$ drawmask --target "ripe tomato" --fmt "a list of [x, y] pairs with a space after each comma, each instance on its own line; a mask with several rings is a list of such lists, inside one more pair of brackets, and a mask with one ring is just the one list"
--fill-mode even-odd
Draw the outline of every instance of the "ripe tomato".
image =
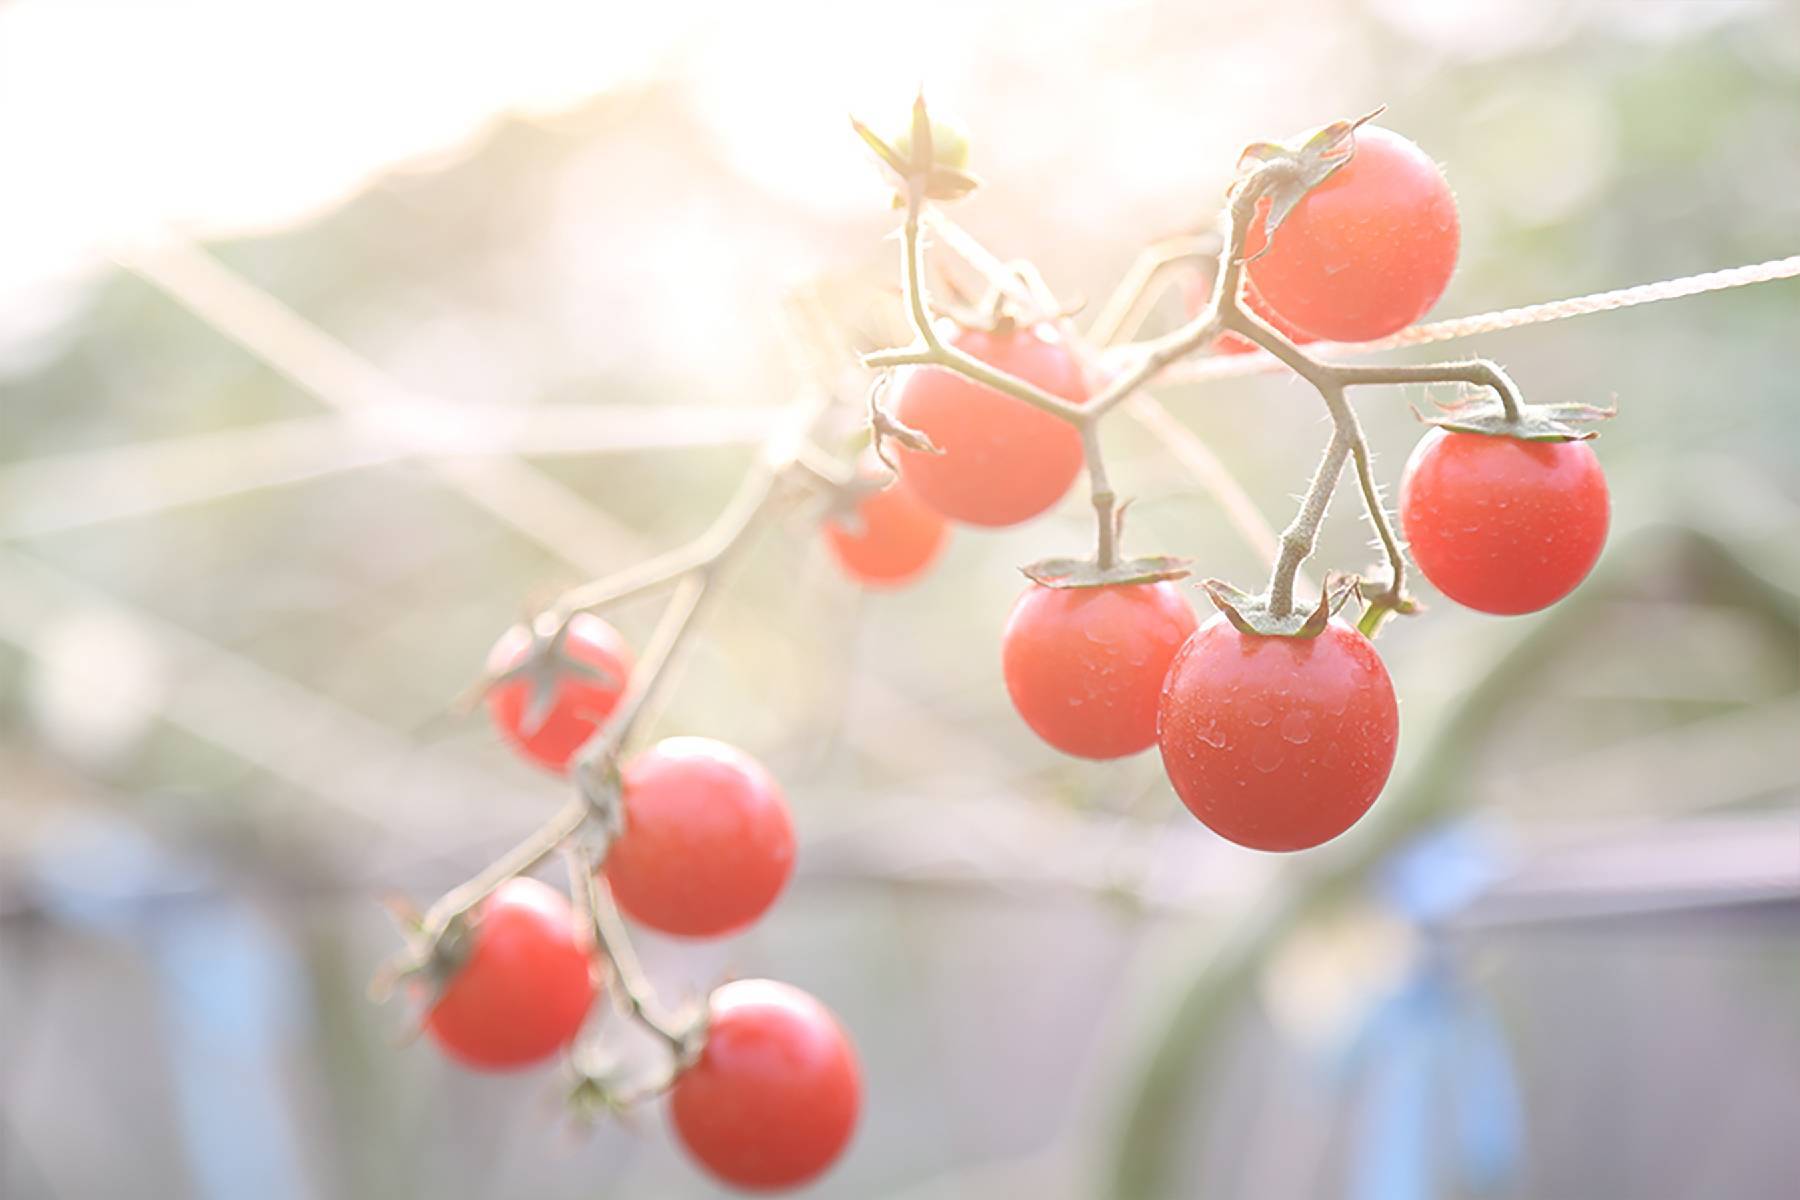
[[[925, 433], [943, 453], [936, 455], [902, 449], [896, 451], [900, 475], [920, 499], [946, 517], [976, 525], [998, 527], [1020, 523], [1052, 507], [1066, 492], [1084, 463], [1080, 435], [1071, 424], [1018, 400], [939, 368], [915, 369], [903, 384], [895, 414], [901, 422]], [[969, 328], [951, 340], [969, 355], [1067, 400], [1081, 404], [1089, 398], [1078, 363], [1049, 327], [995, 333]]]
[[1117, 758], [1144, 750], [1155, 742], [1158, 699], [1169, 664], [1198, 623], [1193, 610], [1173, 582], [1059, 589], [1033, 584], [1017, 599], [1002, 636], [1003, 675], [1014, 706], [1029, 726], [1050, 745], [1069, 754], [1096, 759]]
[[[1242, 296], [1244, 305], [1296, 345], [1305, 345], [1318, 340], [1294, 326], [1273, 310], [1253, 285], [1246, 281]], [[1184, 286], [1184, 298], [1188, 319], [1197, 316], [1211, 299], [1212, 281], [1209, 273], [1197, 273], [1189, 276]], [[1219, 334], [1212, 344], [1212, 352], [1222, 354], [1245, 354], [1259, 349], [1254, 343], [1234, 332]]]
[[1544, 442], [1434, 429], [1418, 443], [1402, 474], [1400, 514], [1413, 559], [1432, 584], [1455, 602], [1491, 614], [1520, 614], [1542, 609], [1571, 592], [1589, 573], [1604, 546], [1609, 524], [1609, 492], [1599, 460], [1586, 441]]
[[[634, 661], [632, 651], [618, 631], [598, 616], [579, 613], [568, 626], [558, 661], [545, 661], [522, 675], [503, 681], [488, 692], [487, 701], [491, 718], [505, 736], [520, 751], [553, 771], [564, 772], [575, 752], [617, 707]], [[494, 674], [518, 667], [532, 648], [532, 635], [524, 625], [510, 627], [488, 654], [488, 670]]]
[[504, 884], [482, 902], [470, 919], [469, 952], [426, 1016], [425, 1029], [449, 1056], [468, 1066], [486, 1070], [506, 1070], [530, 1065], [552, 1056], [572, 1042], [582, 1027], [597, 990], [591, 973], [589, 947], [566, 897], [547, 885], [531, 878], [516, 878]]
[[1202, 626], [1175, 657], [1163, 688], [1157, 726], [1163, 763], [1177, 794], [1200, 821], [1225, 838], [1252, 849], [1286, 851], [1310, 848], [1338, 836], [1361, 817], [1384, 786], [1394, 760], [1398, 731], [1397, 704], [1389, 675], [1370, 641], [1336, 618], [1315, 639], [1242, 634], [1221, 613]]
[[[1409, 139], [1374, 125], [1356, 131], [1354, 156], [1300, 201], [1276, 231], [1268, 251], [1247, 263], [1247, 274], [1271, 307], [1293, 324], [1321, 338], [1350, 342], [1377, 339], [1407, 327], [1424, 315], [1442, 294], [1454, 270], [1460, 239], [1458, 215], [1449, 185], [1435, 163]], [[1246, 252], [1254, 255], [1267, 244], [1262, 225], [1266, 199], [1246, 239]]]
[[855, 1129], [861, 1103], [862, 1082], [854, 1050], [832, 1014], [811, 995], [783, 983], [757, 979], [730, 982], [713, 992], [709, 1027], [701, 1057], [673, 1084], [669, 1114], [679, 1139], [696, 1161], [725, 1183], [742, 1189], [765, 1190], [795, 1187], [818, 1176], [840, 1156]]
[[663, 740], [626, 763], [623, 772], [624, 828], [608, 851], [603, 869], [623, 913], [640, 923], [666, 933], [692, 937], [720, 936], [739, 930], [759, 917], [781, 892], [793, 869], [795, 842], [788, 809], [779, 784], [761, 764], [734, 747], [707, 738], [679, 737]]
[[903, 481], [897, 479], [884, 489], [864, 496], [856, 506], [861, 529], [853, 531], [833, 519], [823, 525], [827, 546], [852, 580], [872, 588], [896, 588], [917, 579], [936, 559], [948, 539], [948, 524], [938, 512], [920, 500]]

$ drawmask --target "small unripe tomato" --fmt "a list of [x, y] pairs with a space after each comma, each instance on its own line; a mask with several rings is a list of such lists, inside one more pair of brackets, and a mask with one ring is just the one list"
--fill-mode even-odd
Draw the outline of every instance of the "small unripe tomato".
[[[595, 614], [577, 614], [567, 628], [560, 654], [600, 674], [547, 664], [544, 678], [512, 678], [489, 690], [486, 701], [493, 723], [521, 753], [553, 771], [565, 772], [573, 755], [614, 711], [622, 696], [635, 659], [629, 645], [614, 627]], [[519, 664], [532, 648], [532, 634], [524, 625], [510, 627], [488, 654], [488, 670], [496, 675]], [[541, 687], [553, 688], [548, 708], [539, 724], [530, 724]]]
[[1543, 442], [1439, 429], [1421, 438], [1403, 471], [1399, 511], [1412, 556], [1426, 578], [1450, 599], [1481, 612], [1509, 615], [1538, 611], [1568, 595], [1588, 575], [1604, 547], [1610, 519], [1609, 490], [1598, 458], [1587, 441]]
[[[848, 528], [838, 519], [827, 519], [822, 528], [828, 549], [850, 578], [868, 588], [883, 589], [901, 587], [919, 578], [938, 557], [949, 537], [949, 526], [943, 516], [919, 499], [904, 481], [896, 478], [884, 489], [864, 495], [856, 504], [857, 529]], [[873, 474], [874, 465], [866, 465], [864, 474]]]
[[705, 1044], [698, 1060], [679, 1077], [670, 1093], [670, 1120], [683, 1147], [711, 1174], [730, 1186], [757, 1191], [797, 1187], [819, 1176], [843, 1153], [856, 1127], [863, 1085], [854, 1049], [832, 1014], [811, 995], [783, 983], [755, 979], [730, 982], [713, 992]]
[[634, 921], [663, 932], [685, 937], [716, 937], [736, 932], [754, 921], [773, 903], [791, 875], [796, 847], [788, 807], [778, 782], [760, 763], [734, 747], [705, 737], [666, 738], [626, 763], [622, 771], [624, 827], [607, 852], [603, 869], [621, 910]]
[[[1072, 425], [1025, 402], [937, 367], [914, 369], [901, 387], [895, 414], [901, 422], [925, 434], [942, 453], [897, 450], [900, 477], [921, 500], [948, 518], [979, 526], [1000, 527], [1020, 523], [1052, 507], [1067, 491], [1084, 463], [1080, 435]], [[953, 344], [971, 356], [1065, 400], [1081, 404], [1089, 398], [1080, 365], [1048, 326], [1035, 329], [1011, 328], [1002, 333], [969, 328], [952, 337]]]
[[541, 1062], [567, 1047], [578, 1035], [597, 992], [590, 966], [590, 946], [569, 903], [561, 892], [531, 878], [516, 878], [501, 885], [479, 905], [470, 918], [467, 955], [440, 992], [425, 1018], [425, 1031], [452, 1059], [481, 1070], [511, 1070]]
[[1198, 624], [1191, 606], [1174, 583], [1165, 581], [1143, 584], [1064, 588], [1030, 585], [1015, 604], [1002, 636], [1003, 672], [1008, 693], [1021, 718], [1046, 742], [1065, 753], [1093, 759], [1110, 759], [1136, 753], [1155, 743], [1159, 695], [1171, 660]]
[[[961, 170], [967, 167], [970, 157], [970, 142], [965, 129], [960, 125], [945, 118], [933, 116], [930, 120], [932, 143], [932, 159], [935, 164]], [[912, 153], [912, 130], [910, 120], [889, 143], [904, 162], [910, 162]]]
[[1314, 847], [1343, 833], [1365, 813], [1387, 781], [1397, 748], [1398, 710], [1392, 682], [1374, 646], [1362, 634], [1334, 617], [1316, 638], [1265, 636], [1240, 632], [1221, 613], [1202, 626], [1177, 654], [1163, 686], [1157, 732], [1165, 769], [1180, 799], [1203, 824], [1227, 839], [1255, 850], [1290, 851]]

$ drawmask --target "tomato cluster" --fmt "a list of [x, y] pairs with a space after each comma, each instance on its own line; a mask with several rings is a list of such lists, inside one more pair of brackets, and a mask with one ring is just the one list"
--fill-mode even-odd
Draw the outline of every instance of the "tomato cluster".
[[[1019, 597], [1001, 637], [1007, 693], [1025, 724], [1054, 748], [1082, 758], [1117, 758], [1157, 745], [1173, 789], [1198, 819], [1231, 841], [1260, 850], [1289, 851], [1316, 846], [1341, 834], [1361, 817], [1387, 782], [1398, 742], [1398, 705], [1389, 675], [1368, 637], [1341, 621], [1263, 634], [1221, 614], [1199, 628], [1190, 606], [1171, 583], [1100, 581], [1077, 586], [1031, 586]], [[1247, 263], [1239, 301], [1293, 343], [1372, 340], [1396, 332], [1420, 318], [1441, 295], [1454, 269], [1460, 235], [1455, 203], [1442, 173], [1414, 143], [1372, 125], [1356, 131], [1354, 152], [1295, 202], [1271, 237], [1266, 226], [1271, 200], [1260, 200], [1244, 246]], [[1593, 566], [1606, 537], [1608, 499], [1599, 464], [1585, 441], [1534, 440], [1524, 430], [1438, 431], [1424, 437], [1404, 472], [1400, 516], [1418, 567], [1446, 596], [1482, 612], [1519, 614], [1543, 607], [1571, 591]], [[902, 475], [930, 473], [968, 489], [953, 496], [941, 484], [933, 494], [946, 516], [1001, 524], [1040, 509], [1062, 493], [1075, 469], [1073, 449], [1036, 432], [1043, 414], [961, 378], [928, 372], [909, 381], [898, 412], [948, 446], [943, 456], [907, 455]], [[984, 335], [965, 334], [958, 343], [989, 362], [1015, 363], [1043, 387], [1075, 374], [1051, 363], [1052, 341], [1000, 346]], [[1211, 301], [1212, 275], [1194, 271], [1183, 285], [1190, 320]], [[1212, 346], [1214, 353], [1243, 353], [1254, 347], [1237, 333], [1225, 333]], [[978, 438], [1004, 416], [1032, 436]]]
[[[858, 1120], [862, 1086], [855, 1051], [830, 1011], [803, 991], [764, 979], [722, 985], [711, 997], [701, 1052], [669, 1082], [669, 1115], [679, 1139], [698, 1163], [723, 1182], [754, 1191], [797, 1186], [826, 1170], [846, 1147]], [[621, 913], [639, 925], [678, 937], [707, 938], [736, 934], [769, 910], [791, 876], [795, 847], [792, 822], [780, 785], [766, 768], [739, 749], [704, 737], [665, 738], [624, 763], [619, 773], [620, 827], [600, 869]], [[561, 893], [532, 878], [513, 878], [486, 897], [439, 950], [423, 1028], [451, 1059], [478, 1070], [509, 1070], [537, 1065], [567, 1050], [583, 1029], [600, 989], [590, 927]], [[565, 772], [583, 744], [605, 725], [627, 687], [634, 657], [622, 636], [600, 618], [582, 614], [559, 639], [541, 641], [522, 628], [509, 631], [490, 654], [490, 710], [501, 733], [527, 758]]]
[[[1300, 851], [1337, 838], [1360, 819], [1384, 788], [1396, 756], [1400, 716], [1393, 681], [1368, 635], [1332, 614], [1332, 588], [1310, 619], [1275, 590], [1237, 606], [1225, 588], [1214, 591], [1221, 613], [1201, 623], [1167, 558], [1119, 561], [1117, 512], [1100, 497], [1101, 547], [1091, 564], [1038, 564], [999, 636], [1005, 689], [1024, 724], [1056, 750], [1103, 761], [1157, 749], [1174, 793], [1197, 819], [1229, 841], [1261, 851]], [[1277, 202], [1270, 191], [1237, 192], [1245, 268], [1237, 301], [1290, 342], [1379, 340], [1419, 320], [1445, 291], [1459, 251], [1458, 212], [1442, 172], [1415, 144], [1382, 128], [1342, 125], [1354, 148], [1337, 160], [1277, 164], [1308, 187]], [[870, 452], [853, 483], [802, 461], [838, 498], [821, 525], [827, 549], [849, 578], [869, 588], [899, 587], [922, 576], [943, 551], [952, 524], [1005, 528], [1041, 515], [1064, 497], [1084, 465], [1084, 439], [1074, 423], [958, 373], [934, 366], [910, 368], [894, 401], [893, 478]], [[1590, 446], [1552, 419], [1526, 420], [1509, 398], [1502, 414], [1446, 420], [1418, 443], [1401, 479], [1400, 520], [1418, 569], [1449, 599], [1490, 614], [1531, 613], [1567, 595], [1591, 570], [1604, 545], [1610, 511], [1606, 481]], [[702, 1041], [660, 1030], [679, 1051], [667, 1088], [672, 1129], [691, 1156], [721, 1182], [753, 1191], [797, 1186], [816, 1178], [842, 1154], [857, 1124], [863, 1086], [854, 1047], [830, 1011], [803, 991], [766, 979], [722, 985], [710, 995]], [[677, 736], [653, 745], [617, 767], [617, 824], [584, 900], [614, 899], [628, 921], [679, 938], [730, 937], [764, 916], [789, 882], [795, 854], [794, 826], [779, 782], [749, 754], [713, 739]], [[453, 1060], [484, 1071], [528, 1067], [568, 1050], [589, 1018], [608, 962], [634, 1011], [643, 1016], [602, 907], [579, 915], [559, 891], [516, 877], [496, 888], [433, 949], [425, 1029]], [[606, 621], [584, 612], [550, 635], [521, 625], [490, 651], [488, 707], [500, 734], [533, 762], [563, 774], [619, 713], [637, 668], [630, 644]], [[945, 341], [961, 353], [1078, 407], [1090, 400], [1082, 363], [1052, 325], [1019, 323], [998, 309], [991, 324], [946, 330]], [[865, 133], [912, 187], [908, 253], [914, 252], [919, 197], [961, 193], [968, 144], [952, 126], [928, 125], [921, 101], [912, 131], [931, 130], [933, 163], [911, 161], [911, 130], [889, 147]], [[1213, 277], [1196, 273], [1186, 283], [1190, 319], [1209, 303]], [[1232, 355], [1254, 348], [1239, 332], [1224, 333], [1210, 349]], [[1404, 607], [1396, 576], [1388, 608]]]

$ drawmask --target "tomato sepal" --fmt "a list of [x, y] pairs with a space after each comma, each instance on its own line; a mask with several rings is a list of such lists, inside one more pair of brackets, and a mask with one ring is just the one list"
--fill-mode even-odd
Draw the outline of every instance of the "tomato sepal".
[[1487, 397], [1439, 405], [1438, 413], [1427, 414], [1414, 409], [1415, 415], [1424, 424], [1450, 431], [1539, 442], [1586, 441], [1598, 436], [1597, 430], [1581, 426], [1613, 418], [1617, 413], [1616, 405], [1604, 407], [1578, 403], [1521, 406], [1517, 418], [1510, 418], [1498, 398]]
[[1284, 637], [1311, 639], [1324, 632], [1330, 620], [1354, 594], [1359, 594], [1359, 581], [1355, 575], [1333, 572], [1328, 574], [1317, 605], [1310, 611], [1294, 610], [1279, 616], [1272, 611], [1268, 593], [1249, 594], [1223, 580], [1207, 579], [1200, 585], [1217, 608], [1239, 632], [1249, 636]]
[[1191, 560], [1173, 556], [1148, 556], [1122, 560], [1109, 567], [1102, 567], [1092, 559], [1058, 558], [1043, 559], [1020, 567], [1021, 572], [1035, 584], [1053, 589], [1084, 588], [1145, 584], [1182, 579], [1190, 575]]
[[[922, 94], [914, 103], [910, 130], [891, 144], [859, 120], [851, 118], [853, 129], [885, 165], [912, 187], [915, 180], [922, 180], [925, 198], [946, 202], [963, 198], [980, 186], [980, 179], [966, 170], [968, 147], [966, 136], [942, 122], [935, 122], [929, 117]], [[895, 195], [894, 207], [906, 207], [904, 193]], [[935, 142], [945, 142], [940, 151]]]
[[890, 442], [912, 451], [933, 455], [942, 455], [943, 451], [922, 431], [902, 421], [880, 401], [879, 393], [871, 393], [869, 405], [869, 423], [870, 445], [877, 459], [891, 472], [898, 476], [897, 462], [890, 456], [888, 447]]
[[613, 671], [603, 666], [588, 662], [568, 652], [569, 623], [564, 622], [551, 633], [531, 626], [531, 641], [526, 651], [516, 662], [493, 676], [484, 689], [489, 691], [515, 681], [526, 684], [528, 698], [519, 721], [519, 734], [530, 738], [542, 731], [555, 710], [562, 683], [569, 678], [585, 679], [607, 688], [622, 688], [625, 682]]
[[1320, 127], [1294, 143], [1258, 142], [1250, 144], [1241, 152], [1238, 163], [1239, 184], [1270, 163], [1286, 163], [1290, 169], [1278, 174], [1266, 191], [1269, 207], [1264, 218], [1264, 246], [1244, 261], [1251, 261], [1267, 251], [1277, 229], [1306, 195], [1349, 161], [1355, 152], [1354, 130], [1385, 112], [1385, 104], [1354, 120], [1339, 120]]

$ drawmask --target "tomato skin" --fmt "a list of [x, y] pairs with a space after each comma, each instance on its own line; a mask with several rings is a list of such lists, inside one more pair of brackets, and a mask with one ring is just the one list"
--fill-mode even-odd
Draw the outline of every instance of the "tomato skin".
[[759, 762], [732, 746], [705, 737], [666, 738], [626, 763], [623, 769], [624, 829], [609, 848], [603, 868], [621, 910], [634, 921], [662, 932], [687, 937], [719, 937], [735, 932], [755, 921], [776, 900], [792, 872], [796, 844], [787, 805], [778, 782]]
[[[1245, 270], [1266, 301], [1290, 323], [1323, 339], [1348, 342], [1372, 340], [1397, 332], [1421, 318], [1441, 296], [1454, 271], [1460, 240], [1459, 218], [1449, 185], [1435, 163], [1413, 142], [1384, 128], [1366, 125], [1356, 131], [1354, 156], [1299, 202], [1277, 230], [1266, 252], [1250, 260]], [[1268, 204], [1264, 199], [1246, 239], [1246, 253], [1256, 255], [1268, 242], [1262, 227]]]
[[509, 880], [483, 901], [470, 920], [470, 952], [426, 1015], [425, 1029], [447, 1055], [468, 1067], [493, 1071], [517, 1069], [543, 1061], [567, 1047], [579, 1033], [597, 992], [590, 967], [590, 949], [564, 894], [535, 879], [521, 877]]
[[949, 538], [949, 526], [943, 516], [919, 499], [903, 480], [896, 479], [884, 489], [864, 496], [856, 506], [862, 529], [853, 531], [830, 519], [822, 527], [828, 548], [848, 577], [867, 588], [878, 589], [898, 588], [916, 580], [935, 562]]
[[1395, 758], [1399, 714], [1391, 680], [1371, 642], [1337, 618], [1314, 639], [1242, 634], [1221, 613], [1202, 626], [1176, 656], [1163, 687], [1157, 732], [1165, 768], [1179, 797], [1203, 824], [1234, 843], [1258, 850], [1291, 851], [1317, 846], [1341, 834], [1363, 815], [1384, 786]]
[[1588, 575], [1604, 547], [1610, 520], [1609, 490], [1597, 456], [1586, 441], [1540, 442], [1438, 429], [1431, 430], [1416, 446], [1402, 474], [1400, 514], [1413, 559], [1427, 579], [1451, 600], [1486, 613], [1512, 615], [1538, 611], [1567, 595]]
[[670, 1117], [677, 1136], [689, 1153], [719, 1180], [738, 1188], [761, 1191], [795, 1187], [819, 1176], [841, 1155], [855, 1130], [861, 1105], [862, 1077], [854, 1049], [832, 1014], [811, 995], [783, 983], [758, 979], [729, 982], [713, 993], [707, 1038], [699, 1060], [679, 1077], [670, 1094]]
[[[532, 684], [524, 679], [510, 680], [491, 689], [486, 697], [491, 719], [508, 741], [523, 754], [555, 772], [565, 773], [575, 752], [617, 707], [634, 662], [633, 650], [615, 628], [596, 615], [581, 612], [570, 622], [561, 651], [565, 656], [609, 673], [610, 682], [567, 671], [558, 678], [553, 709], [540, 728], [528, 734], [522, 727], [532, 699]], [[489, 673], [497, 673], [517, 664], [531, 648], [532, 636], [524, 625], [515, 625], [505, 632], [487, 657]]]
[[[1029, 404], [939, 368], [914, 369], [902, 386], [895, 414], [901, 422], [924, 433], [943, 453], [935, 455], [901, 448], [896, 453], [901, 478], [922, 501], [948, 518], [977, 526], [1002, 527], [1020, 523], [1049, 509], [1067, 492], [1084, 462], [1080, 436], [1074, 426]], [[1089, 395], [1078, 363], [1049, 327], [996, 333], [975, 329], [963, 330], [951, 339], [956, 347], [990, 365], [1071, 402], [1084, 403]]]
[[1192, 608], [1174, 582], [1054, 589], [1033, 584], [1017, 599], [1002, 636], [1002, 672], [1015, 709], [1038, 736], [1060, 751], [1089, 759], [1112, 759], [1140, 752], [1155, 743], [1159, 695], [1169, 664], [1198, 624]]

